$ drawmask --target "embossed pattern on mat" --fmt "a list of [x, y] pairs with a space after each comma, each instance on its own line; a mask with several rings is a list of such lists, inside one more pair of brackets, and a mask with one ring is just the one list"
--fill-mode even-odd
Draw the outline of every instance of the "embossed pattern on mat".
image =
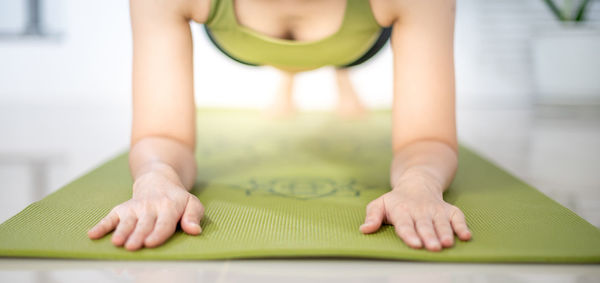
[[94, 241], [87, 238], [86, 231], [114, 207], [131, 196], [131, 184], [126, 155], [120, 155], [40, 201], [32, 204], [0, 226], [0, 256], [146, 260], [207, 259], [283, 257], [341, 257], [439, 261], [492, 262], [600, 262], [600, 231], [572, 212], [464, 147], [460, 151], [459, 169], [453, 183], [445, 195], [445, 199], [461, 208], [473, 233], [471, 242], [458, 242], [454, 247], [437, 253], [407, 248], [394, 233], [393, 227], [385, 226], [376, 234], [364, 235], [357, 229], [364, 219], [366, 203], [389, 190], [390, 136], [390, 112], [375, 112], [366, 120], [344, 121], [326, 114], [303, 114], [290, 121], [266, 121], [253, 111], [200, 110], [198, 117], [198, 139], [197, 158], [199, 163], [197, 184], [193, 190], [206, 207], [206, 216], [202, 223], [204, 230], [200, 236], [188, 236], [180, 230], [162, 247], [131, 252], [110, 244], [110, 235]]

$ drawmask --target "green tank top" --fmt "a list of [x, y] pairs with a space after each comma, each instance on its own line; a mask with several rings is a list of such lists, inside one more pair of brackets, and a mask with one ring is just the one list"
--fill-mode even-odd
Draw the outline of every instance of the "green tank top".
[[335, 33], [325, 38], [314, 41], [297, 41], [270, 37], [238, 24], [234, 11], [233, 0], [211, 0], [211, 10], [205, 25], [211, 32], [213, 39], [229, 54], [243, 61], [258, 65], [268, 65], [287, 70], [309, 70], [329, 65], [342, 66], [350, 63], [362, 56], [373, 44], [377, 39], [382, 30], [372, 14], [370, 7], [369, 0], [347, 0], [342, 25]]

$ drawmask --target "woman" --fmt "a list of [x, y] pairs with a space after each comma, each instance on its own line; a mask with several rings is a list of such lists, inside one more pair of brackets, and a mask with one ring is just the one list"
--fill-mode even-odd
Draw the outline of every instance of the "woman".
[[[454, 177], [457, 166], [457, 145], [454, 103], [453, 39], [455, 4], [453, 0], [294, 0], [290, 1], [272, 0], [159, 0], [155, 1], [131, 0], [131, 12], [134, 48], [133, 65], [133, 120], [130, 157], [130, 167], [134, 182], [132, 199], [117, 206], [88, 233], [89, 238], [96, 239], [113, 230], [112, 243], [130, 250], [161, 245], [174, 233], [179, 222], [186, 233], [196, 235], [201, 233], [200, 223], [204, 210], [200, 200], [189, 192], [195, 181], [196, 165], [194, 157], [195, 137], [195, 112], [192, 75], [192, 40], [188, 21], [205, 23], [215, 43], [231, 57], [246, 63], [271, 65], [290, 74], [327, 65], [343, 68], [363, 57], [381, 36], [382, 27], [390, 27], [394, 66], [394, 98], [392, 108], [392, 141], [394, 154], [390, 172], [391, 190], [367, 205], [365, 222], [359, 228], [362, 233], [374, 233], [383, 224], [394, 225], [396, 233], [408, 246], [436, 251], [453, 246], [455, 233], [460, 240], [470, 240], [471, 234], [460, 209], [445, 202], [441, 196]], [[341, 86], [350, 84], [344, 81], [345, 70], [340, 69]]]

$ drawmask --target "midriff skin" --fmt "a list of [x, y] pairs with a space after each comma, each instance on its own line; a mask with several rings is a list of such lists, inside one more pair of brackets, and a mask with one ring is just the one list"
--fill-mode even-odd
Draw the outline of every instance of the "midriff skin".
[[[393, 224], [398, 237], [410, 247], [437, 251], [454, 245], [454, 233], [462, 240], [469, 240], [471, 235], [461, 210], [443, 200], [442, 194], [453, 179], [457, 166], [457, 140], [456, 136], [453, 43], [455, 4], [453, 0], [370, 0], [375, 20], [382, 26], [393, 25], [392, 40], [393, 64], [392, 143], [394, 156], [390, 168], [390, 191], [369, 203], [366, 209], [365, 223], [357, 228], [363, 233], [374, 233], [383, 224]], [[134, 181], [132, 198], [116, 207], [87, 233], [91, 239], [97, 239], [113, 230], [112, 242], [129, 250], [159, 246], [174, 233], [178, 223], [187, 234], [196, 235], [201, 233], [200, 223], [204, 210], [200, 200], [189, 192], [196, 179], [196, 165], [194, 155], [196, 134], [201, 139], [203, 132], [196, 133], [191, 36], [189, 21], [204, 22], [208, 16], [210, 5], [208, 0], [130, 0], [134, 48], [133, 58], [133, 118], [131, 139], [130, 168]], [[346, 0], [245, 0], [235, 2], [236, 17], [242, 25], [269, 36], [304, 41], [317, 40], [332, 34], [340, 27]], [[346, 116], [360, 115], [365, 112], [353, 89], [346, 69], [336, 74], [340, 98], [339, 113]], [[282, 72], [282, 88], [270, 114], [277, 117], [292, 114], [291, 92], [294, 73]]]

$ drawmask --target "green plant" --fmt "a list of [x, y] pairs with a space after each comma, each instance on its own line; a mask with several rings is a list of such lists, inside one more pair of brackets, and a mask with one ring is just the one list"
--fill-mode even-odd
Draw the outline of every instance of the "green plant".
[[580, 0], [578, 6], [574, 5], [573, 0], [564, 0], [561, 8], [556, 4], [554, 0], [543, 0], [547, 5], [555, 16], [562, 22], [581, 22], [585, 21], [585, 14], [589, 5], [591, 1], [589, 0]]

